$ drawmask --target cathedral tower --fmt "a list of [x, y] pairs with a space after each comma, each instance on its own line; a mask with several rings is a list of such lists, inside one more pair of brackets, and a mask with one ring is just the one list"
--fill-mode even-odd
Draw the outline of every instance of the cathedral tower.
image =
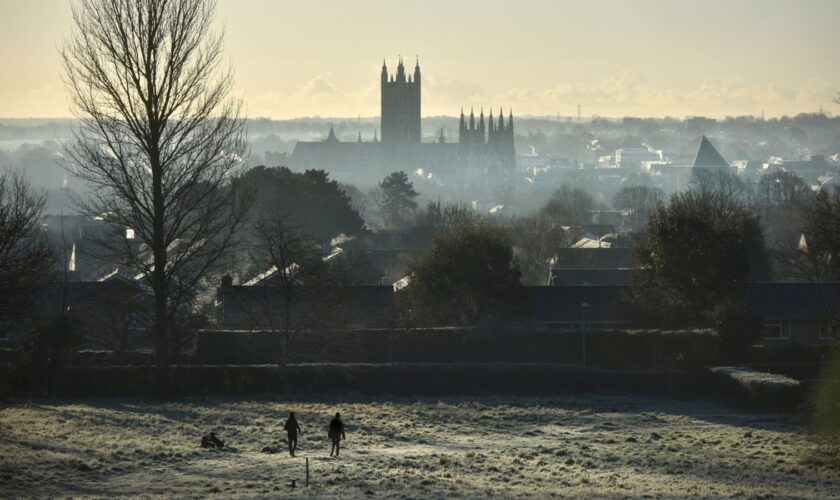
[[413, 75], [406, 75], [405, 68], [400, 57], [395, 75], [390, 75], [384, 60], [381, 73], [381, 140], [385, 146], [402, 147], [421, 143], [421, 74], [418, 60], [415, 66]]

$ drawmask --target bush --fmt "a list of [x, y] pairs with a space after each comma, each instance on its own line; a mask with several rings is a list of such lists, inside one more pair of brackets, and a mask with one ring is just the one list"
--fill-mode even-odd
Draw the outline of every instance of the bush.
[[30, 394], [43, 394], [54, 393], [58, 384], [71, 364], [72, 355], [79, 344], [78, 324], [67, 316], [60, 316], [54, 319], [36, 324], [34, 332], [24, 345], [20, 362], [16, 367], [13, 373], [13, 383], [18, 389]]
[[762, 322], [752, 314], [743, 303], [727, 303], [717, 315], [717, 324], [719, 333], [720, 347], [719, 351], [721, 359], [725, 362], [742, 362], [747, 360], [753, 344], [760, 334]]
[[819, 431], [830, 436], [834, 441], [840, 441], [840, 347], [836, 347], [827, 362], [812, 394], [811, 402], [813, 407], [816, 426]]
[[715, 393], [733, 403], [752, 409], [771, 409], [792, 411], [798, 409], [802, 399], [803, 391], [799, 381], [783, 375], [761, 372], [746, 368], [734, 367], [714, 367], [709, 370], [713, 377]]
[[[306, 364], [279, 366], [182, 366], [171, 369], [171, 379], [176, 393], [186, 395], [249, 394], [270, 392], [284, 394], [345, 394], [349, 393], [407, 395], [545, 395], [587, 393], [628, 394], [664, 394], [687, 395], [696, 393], [702, 385], [700, 379], [678, 372], [633, 370], [623, 371], [544, 363], [402, 363], [398, 364]], [[153, 396], [155, 392], [155, 367], [101, 367], [71, 368], [51, 395], [57, 396]]]
[[[353, 363], [430, 362], [529, 362], [580, 363], [582, 354], [580, 332], [507, 326], [478, 328], [448, 328], [316, 331], [301, 333], [289, 360], [293, 363], [312, 362]], [[606, 368], [621, 369], [655, 369], [664, 368], [696, 370], [710, 363], [716, 355], [717, 337], [713, 330], [689, 330], [681, 331], [616, 329], [586, 331], [587, 364]], [[199, 333], [194, 362], [204, 364], [265, 364], [277, 362], [277, 335], [270, 332], [204, 331]]]

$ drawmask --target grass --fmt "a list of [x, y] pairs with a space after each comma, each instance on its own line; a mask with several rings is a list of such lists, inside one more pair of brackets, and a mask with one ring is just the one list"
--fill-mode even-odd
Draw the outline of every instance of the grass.
[[[809, 461], [815, 447], [794, 417], [750, 414], [707, 402], [617, 397], [386, 399], [287, 400], [265, 395], [258, 398], [195, 398], [166, 403], [132, 400], [40, 401], [7, 405], [0, 412], [0, 496], [103, 496], [118, 495], [201, 496], [217, 493], [226, 496], [404, 497], [629, 496], [674, 496], [765, 495], [821, 498], [840, 494], [840, 479], [828, 462]], [[294, 409], [304, 430], [297, 458], [261, 452], [267, 446], [281, 447], [283, 419]], [[345, 417], [348, 437], [340, 459], [330, 459], [325, 427], [335, 410]], [[233, 448], [225, 452], [200, 449], [200, 435], [213, 430]], [[309, 489], [302, 489], [305, 457], [309, 457], [313, 480]]]

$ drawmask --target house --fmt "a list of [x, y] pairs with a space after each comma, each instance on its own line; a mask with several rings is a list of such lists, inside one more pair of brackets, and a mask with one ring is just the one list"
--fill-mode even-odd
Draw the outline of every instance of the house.
[[815, 185], [819, 184], [819, 178], [824, 177], [836, 171], [836, 170], [826, 159], [823, 155], [810, 155], [801, 160], [785, 160], [780, 163], [769, 164], [765, 167], [767, 171], [778, 169], [789, 172], [794, 172], [800, 177], [809, 185]]
[[[747, 307], [763, 324], [760, 342], [766, 346], [793, 344], [816, 346], [830, 345], [835, 342], [840, 331], [840, 282], [819, 283], [813, 282], [794, 283], [790, 282], [760, 282], [747, 285], [744, 296]], [[631, 320], [629, 305], [624, 298], [630, 287], [626, 285], [561, 285], [556, 286], [530, 287], [534, 300], [534, 323], [575, 329], [585, 322], [587, 328], [594, 326], [610, 326], [628, 324]]]
[[610, 245], [610, 248], [562, 248], [557, 250], [554, 261], [553, 267], [560, 269], [603, 269], [632, 268], [636, 267], [636, 261], [633, 248], [619, 247]]
[[101, 346], [115, 337], [126, 340], [131, 344], [136, 345], [143, 342], [142, 338], [153, 323], [153, 298], [145, 288], [124, 280], [112, 279], [107, 281], [54, 283], [42, 285], [32, 291], [32, 304], [31, 313], [4, 322], [5, 328], [0, 329], [0, 344], [11, 346], [21, 345], [28, 337], [33, 327], [28, 318], [41, 322], [52, 320], [64, 314], [73, 319], [84, 335], [83, 344], [87, 346]]
[[788, 282], [758, 282], [748, 286], [746, 294], [746, 304], [762, 320], [762, 343], [766, 345], [777, 345], [783, 343], [793, 343], [811, 345], [824, 345], [832, 343], [836, 340], [840, 315], [840, 282], [827, 282], [823, 283], [809, 282], [794, 283]]
[[594, 326], [603, 327], [623, 325], [629, 323], [630, 319], [623, 296], [629, 286], [602, 285], [586, 286], [568, 285], [559, 286], [539, 286], [527, 287], [533, 298], [533, 321], [537, 324], [570, 329], [577, 329], [584, 325], [588, 330]]
[[[389, 285], [329, 285], [309, 288], [301, 287], [288, 302], [292, 328], [364, 328], [377, 326], [388, 320], [394, 299], [394, 288]], [[225, 329], [271, 330], [282, 329], [286, 326], [286, 304], [283, 287], [268, 285], [248, 286], [242, 285], [234, 286], [227, 280], [217, 291], [216, 314], [220, 326]]]
[[603, 269], [565, 269], [553, 268], [550, 272], [549, 285], [555, 286], [562, 285], [630, 285], [633, 269], [627, 268]]

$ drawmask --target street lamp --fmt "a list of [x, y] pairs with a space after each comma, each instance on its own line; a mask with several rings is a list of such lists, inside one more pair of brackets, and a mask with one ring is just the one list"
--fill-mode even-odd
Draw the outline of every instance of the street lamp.
[[586, 364], [586, 322], [585, 324], [586, 314], [591, 307], [588, 303], [584, 302], [580, 304], [581, 316], [581, 332], [582, 354], [582, 364], [585, 368]]

